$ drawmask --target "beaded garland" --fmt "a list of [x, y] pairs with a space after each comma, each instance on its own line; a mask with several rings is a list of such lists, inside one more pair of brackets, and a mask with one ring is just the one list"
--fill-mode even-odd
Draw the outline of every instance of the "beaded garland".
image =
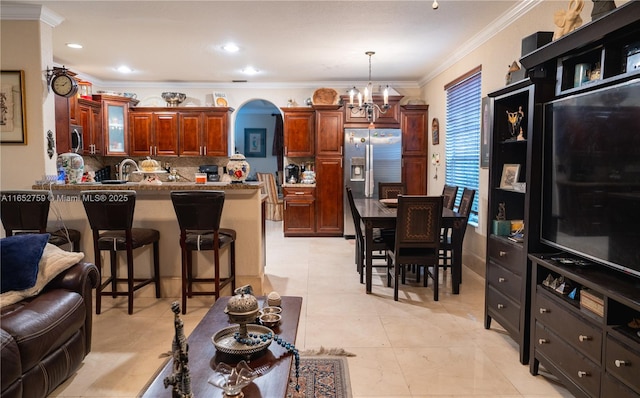
[[234, 332], [234, 339], [239, 343], [251, 346], [259, 344], [273, 338], [276, 343], [281, 346], [294, 355], [295, 365], [296, 386], [295, 387], [296, 391], [299, 391], [300, 387], [298, 382], [299, 374], [300, 356], [297, 348], [292, 344], [285, 341], [278, 335], [273, 335], [271, 332], [263, 334], [252, 333], [248, 333], [247, 337], [241, 337], [239, 332]]

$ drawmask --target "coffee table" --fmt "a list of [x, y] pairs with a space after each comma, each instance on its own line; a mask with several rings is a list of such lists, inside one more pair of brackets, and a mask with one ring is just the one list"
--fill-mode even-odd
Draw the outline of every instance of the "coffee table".
[[[226, 296], [218, 299], [196, 327], [187, 340], [189, 345], [189, 366], [191, 382], [191, 389], [194, 397], [222, 397], [222, 390], [211, 385], [207, 382], [219, 362], [224, 362], [234, 366], [233, 359], [222, 353], [218, 353], [212, 343], [211, 338], [218, 330], [231, 325], [224, 310], [230, 297]], [[260, 357], [251, 359], [247, 364], [254, 369], [259, 369], [262, 375], [256, 379], [249, 385], [243, 389], [245, 398], [285, 397], [293, 358], [287, 351], [276, 343], [272, 342], [267, 351]], [[279, 334], [286, 342], [295, 343], [302, 301], [302, 297], [283, 296], [282, 301], [282, 319], [279, 325], [273, 328], [274, 334]], [[171, 397], [171, 386], [164, 388], [164, 378], [173, 374], [173, 359], [170, 359], [155, 377], [149, 386], [140, 396], [151, 398]], [[265, 301], [265, 297], [258, 297], [261, 308]], [[166, 327], [173, 327], [172, 323], [168, 323]], [[242, 358], [235, 358], [236, 364]], [[171, 347], [171, 342], [167, 342], [167, 346]]]

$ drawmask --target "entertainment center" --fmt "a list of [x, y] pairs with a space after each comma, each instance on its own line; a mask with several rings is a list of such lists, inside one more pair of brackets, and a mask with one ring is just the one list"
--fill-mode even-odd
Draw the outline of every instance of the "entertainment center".
[[489, 94], [492, 115], [488, 204], [490, 216], [498, 216], [487, 228], [487, 264], [485, 298], [485, 329], [495, 320], [504, 327], [519, 345], [521, 363], [529, 363], [531, 373], [537, 376], [540, 364], [555, 376], [577, 397], [640, 397], [640, 148], [640, 2], [633, 1], [520, 58], [527, 78]]

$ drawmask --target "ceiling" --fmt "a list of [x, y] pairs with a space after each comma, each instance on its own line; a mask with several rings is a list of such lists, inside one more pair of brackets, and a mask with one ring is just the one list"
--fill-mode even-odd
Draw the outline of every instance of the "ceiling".
[[[237, 80], [267, 85], [295, 85], [340, 82], [366, 82], [368, 71], [367, 51], [375, 51], [372, 61], [372, 78], [374, 82], [397, 86], [416, 87], [423, 83], [496, 32], [526, 8], [535, 6], [541, 0], [507, 1], [480, 1], [440, 0], [438, 10], [432, 9], [432, 0], [398, 1], [134, 1], [28, 1], [17, 3], [41, 4], [64, 20], [53, 29], [53, 56], [56, 63], [103, 83], [199, 83], [228, 85]], [[229, 54], [220, 48], [231, 40], [241, 48], [237, 53]], [[240, 71], [249, 64], [260, 72], [249, 77]], [[132, 68], [133, 73], [121, 74], [114, 69], [124, 64]], [[69, 49], [65, 43], [81, 43], [82, 49]]]

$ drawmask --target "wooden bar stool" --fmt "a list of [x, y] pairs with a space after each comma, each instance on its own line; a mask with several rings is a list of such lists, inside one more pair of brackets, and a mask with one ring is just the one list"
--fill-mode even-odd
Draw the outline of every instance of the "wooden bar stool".
[[6, 232], [6, 236], [27, 233], [49, 233], [50, 235], [48, 243], [58, 246], [62, 246], [68, 243], [74, 252], [80, 252], [80, 247], [81, 233], [77, 230], [64, 227], [52, 230], [47, 230], [47, 224], [50, 206], [50, 200], [49, 193], [45, 191], [30, 190], [1, 191], [1, 219]]
[[[198, 191], [177, 191], [171, 192], [171, 198], [180, 228], [180, 243], [182, 255], [182, 313], [186, 314], [187, 298], [196, 295], [214, 295], [217, 300], [220, 295], [220, 290], [230, 283], [232, 293], [235, 289], [235, 251], [236, 231], [232, 229], [220, 228], [220, 224], [225, 196], [224, 191], [196, 190]], [[214, 278], [197, 277], [193, 275], [192, 267], [193, 263], [192, 251], [213, 250]], [[226, 278], [220, 278], [220, 250], [229, 246], [230, 275]], [[214, 291], [193, 291], [193, 283], [214, 283]]]
[[[95, 256], [95, 263], [102, 277], [102, 271], [100, 251], [110, 251], [111, 276], [105, 281], [100, 283], [96, 291], [96, 314], [100, 314], [101, 306], [101, 296], [111, 295], [112, 297], [123, 296], [128, 296], [128, 313], [133, 314], [133, 306], [134, 292], [150, 283], [155, 283], [155, 296], [160, 299], [159, 268], [159, 231], [151, 228], [132, 228], [136, 197], [136, 191], [115, 190], [111, 191], [93, 190], [81, 192], [82, 201], [92, 230]], [[153, 275], [148, 278], [134, 278], [133, 250], [153, 243]], [[127, 278], [117, 278], [118, 262], [117, 251], [126, 251], [127, 263]], [[127, 291], [117, 291], [117, 282], [127, 282]], [[111, 291], [103, 290], [111, 283]]]

